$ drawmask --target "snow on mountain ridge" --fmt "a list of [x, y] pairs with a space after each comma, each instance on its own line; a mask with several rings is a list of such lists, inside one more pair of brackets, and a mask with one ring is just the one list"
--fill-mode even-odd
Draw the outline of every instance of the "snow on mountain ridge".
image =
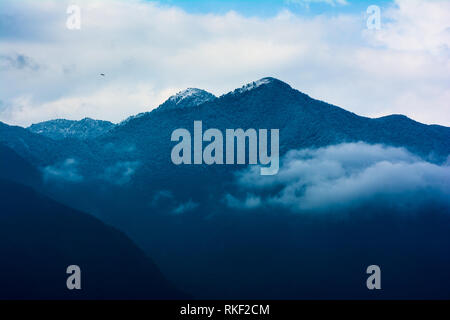
[[288, 84], [282, 81], [275, 78], [270, 77], [266, 77], [260, 79], [256, 81], [253, 81], [244, 85], [240, 88], [236, 89], [230, 93], [224, 94], [224, 96], [230, 94], [234, 95], [238, 94], [242, 94], [254, 90], [263, 86], [283, 86], [289, 88], [291, 88]]
[[[188, 88], [182, 91], [181, 91], [176, 94], [171, 96], [163, 103], [157, 107], [154, 111], [158, 111], [171, 110], [175, 109], [184, 108], [195, 107], [199, 105], [213, 100], [217, 98], [217, 97], [210, 93], [204, 90], [196, 88]], [[131, 116], [119, 123], [119, 127], [128, 123], [132, 120], [140, 118], [151, 113], [151, 111], [143, 112], [136, 115]]]
[[181, 91], [176, 94], [172, 96], [157, 109], [161, 110], [165, 110], [179, 108], [183, 108], [197, 106], [204, 103], [208, 102], [216, 98], [214, 95], [204, 90], [196, 88], [188, 88], [185, 90]]
[[34, 124], [27, 128], [32, 132], [46, 136], [52, 139], [58, 140], [68, 138], [84, 139], [97, 137], [115, 126], [113, 123], [101, 120], [96, 120], [89, 118], [85, 118], [78, 121], [74, 120], [58, 119], [46, 121]]
[[213, 95], [203, 90], [195, 88], [188, 88], [185, 90], [181, 91], [174, 95], [169, 98], [168, 100], [176, 103], [177, 104], [181, 103], [184, 99], [191, 98], [200, 103], [209, 101]]
[[268, 78], [264, 78], [256, 81], [254, 81], [243, 86], [239, 89], [237, 90], [241, 93], [243, 92], [252, 90], [261, 86], [267, 84], [271, 83], [271, 80]]

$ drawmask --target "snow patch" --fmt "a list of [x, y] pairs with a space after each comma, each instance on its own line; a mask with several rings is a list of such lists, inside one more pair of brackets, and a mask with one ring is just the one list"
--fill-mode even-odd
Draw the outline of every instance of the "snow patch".
[[192, 105], [199, 105], [205, 102], [212, 100], [213, 96], [207, 92], [203, 90], [195, 88], [189, 88], [187, 89], [182, 91], [170, 97], [168, 100], [169, 101], [176, 104], [177, 105], [186, 100], [186, 98], [190, 100]]
[[239, 93], [243, 93], [244, 92], [253, 90], [263, 85], [269, 84], [273, 81], [269, 78], [265, 78], [255, 81], [252, 82], [245, 85], [239, 89], [235, 90]]

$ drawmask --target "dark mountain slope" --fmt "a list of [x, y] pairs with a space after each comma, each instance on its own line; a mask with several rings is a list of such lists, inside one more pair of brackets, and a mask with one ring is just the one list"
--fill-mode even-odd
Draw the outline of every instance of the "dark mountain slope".
[[375, 119], [370, 122], [369, 130], [365, 133], [366, 141], [370, 142], [375, 141], [383, 141], [390, 140], [392, 145], [400, 146], [404, 146], [408, 148], [412, 151], [424, 155], [430, 155], [430, 160], [435, 161], [444, 160], [450, 153], [450, 128], [437, 125], [426, 125], [415, 121], [403, 115], [392, 115]]
[[65, 160], [69, 158], [83, 159], [87, 162], [95, 162], [95, 157], [86, 141], [73, 138], [68, 138], [60, 140], [55, 140], [45, 136], [31, 132], [30, 130], [17, 126], [10, 126], [4, 123], [0, 122], [0, 144], [8, 147], [13, 150], [19, 155], [36, 167], [42, 167], [56, 163], [56, 162]]
[[[0, 266], [0, 299], [57, 299], [61, 298], [94, 299], [121, 299], [138, 298], [147, 299], [180, 298], [185, 297], [167, 282], [154, 264], [124, 234], [88, 215], [69, 208], [47, 198], [26, 187], [0, 179], [0, 193], [2, 197], [0, 215], [0, 255], [2, 259]], [[66, 287], [66, 267], [74, 264], [80, 266], [82, 274], [82, 290], [69, 291]]]
[[54, 151], [57, 144], [49, 138], [35, 134], [19, 126], [10, 126], [1, 122], [0, 123], [0, 143], [4, 144], [12, 149], [27, 160], [33, 163], [39, 163], [43, 161], [52, 161]]
[[0, 145], [0, 179], [8, 180], [12, 181], [29, 186], [35, 187], [35, 188], [40, 186], [42, 182], [42, 177], [41, 173], [15, 152], [11, 149], [1, 144]]

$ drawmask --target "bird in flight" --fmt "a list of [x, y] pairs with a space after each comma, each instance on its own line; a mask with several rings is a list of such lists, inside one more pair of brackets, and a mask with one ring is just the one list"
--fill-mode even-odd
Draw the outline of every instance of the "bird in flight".
[[104, 77], [106, 75], [103, 73], [99, 74]]

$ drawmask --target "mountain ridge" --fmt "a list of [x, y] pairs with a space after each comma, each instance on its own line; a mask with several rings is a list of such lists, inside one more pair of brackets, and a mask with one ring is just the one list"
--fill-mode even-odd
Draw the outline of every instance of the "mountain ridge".
[[[173, 104], [177, 105], [181, 104], [180, 109], [188, 106], [182, 104], [181, 102], [187, 98], [185, 97], [194, 96], [198, 94], [207, 96], [207, 99], [195, 101], [195, 103], [189, 106], [198, 106], [202, 104], [210, 102], [214, 100], [248, 92], [263, 86], [279, 86], [294, 90], [296, 91], [305, 97], [351, 113], [360, 117], [375, 120], [380, 119], [388, 119], [393, 118], [400, 119], [405, 118], [420, 124], [428, 126], [434, 126], [448, 128], [450, 127], [437, 124], [425, 124], [408, 117], [402, 114], [390, 114], [378, 117], [372, 117], [362, 116], [341, 107], [319, 100], [312, 98], [304, 92], [293, 88], [285, 82], [273, 77], [265, 77], [258, 80], [250, 82], [238, 88], [217, 97], [205, 90], [196, 88], [188, 88], [177, 93], [171, 96], [156, 108], [129, 117], [119, 122], [119, 126], [125, 124], [132, 120], [143, 116], [148, 115], [157, 110], [158, 112], [176, 109], [176, 108], [166, 106]], [[71, 124], [84, 123], [87, 121], [109, 124], [111, 128], [115, 126], [112, 122], [106, 120], [94, 119], [87, 117], [80, 120], [70, 120], [62, 118], [48, 120], [33, 124], [25, 128], [31, 131], [31, 132], [41, 134], [48, 137], [45, 133], [41, 132], [39, 126], [44, 124], [57, 123]], [[23, 127], [10, 125], [4, 122], [0, 121], [0, 123], [13, 127]], [[92, 135], [85, 138], [94, 138], [99, 135]], [[67, 136], [61, 138], [71, 137], [69, 133]]]
[[[253, 82], [219, 97], [200, 104], [192, 108], [157, 108], [129, 119], [113, 127], [102, 135], [84, 140], [76, 139], [53, 140], [19, 127], [12, 127], [5, 124], [0, 125], [0, 141], [36, 164], [47, 165], [70, 158], [88, 159], [96, 161], [106, 161], [112, 165], [118, 158], [128, 161], [141, 161], [147, 166], [151, 163], [156, 165], [165, 158], [162, 153], [170, 155], [170, 133], [177, 128], [191, 128], [194, 120], [203, 120], [204, 127], [223, 129], [232, 128], [280, 128], [280, 152], [284, 153], [290, 149], [317, 147], [345, 142], [361, 141], [406, 147], [412, 152], [426, 157], [432, 153], [436, 155], [435, 161], [443, 161], [450, 153], [450, 127], [422, 124], [404, 116], [393, 115], [377, 118], [363, 117], [337, 106], [312, 98], [277, 79], [268, 77]], [[119, 150], [136, 150], [125, 154]], [[166, 103], [171, 102], [169, 97]]]
[[67, 138], [72, 138], [84, 140], [84, 139], [95, 138], [103, 134], [115, 126], [113, 123], [103, 120], [96, 120], [87, 117], [80, 120], [54, 119], [30, 125], [27, 129], [34, 133], [40, 134], [55, 140], [59, 140]]

